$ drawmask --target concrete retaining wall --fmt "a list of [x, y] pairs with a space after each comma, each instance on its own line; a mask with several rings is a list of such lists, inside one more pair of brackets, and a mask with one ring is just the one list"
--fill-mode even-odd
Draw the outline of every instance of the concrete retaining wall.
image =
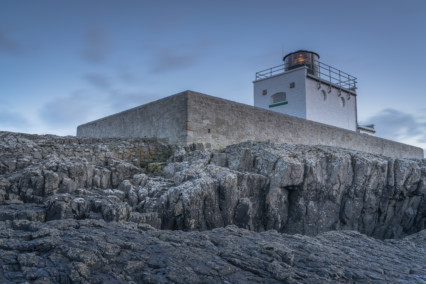
[[295, 144], [335, 146], [398, 158], [423, 158], [423, 150], [420, 148], [323, 124], [298, 118], [291, 116], [190, 91], [185, 92], [142, 106], [83, 125], [78, 127], [77, 136], [82, 137], [156, 137], [168, 139], [169, 143], [183, 145], [194, 143], [210, 143], [213, 148], [219, 148], [248, 140], [282, 142]]
[[77, 131], [77, 137], [90, 137], [95, 138], [118, 137], [145, 137], [149, 138], [153, 137], [165, 139], [169, 144], [186, 144], [187, 95], [182, 93], [168, 97], [137, 107], [88, 123], [78, 126]]

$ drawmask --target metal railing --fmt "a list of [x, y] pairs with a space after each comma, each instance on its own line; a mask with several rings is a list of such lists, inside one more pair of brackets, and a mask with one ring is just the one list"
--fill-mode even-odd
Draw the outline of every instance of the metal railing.
[[[347, 90], [355, 91], [356, 89], [357, 78], [349, 74], [331, 66], [321, 62], [315, 61], [313, 65], [309, 64], [299, 65], [308, 67], [308, 74], [336, 85], [342, 88], [349, 89]], [[267, 78], [290, 71], [291, 67], [295, 67], [293, 66], [289, 67], [286, 63], [281, 65], [276, 66], [257, 72], [256, 73], [256, 80], [266, 79]]]

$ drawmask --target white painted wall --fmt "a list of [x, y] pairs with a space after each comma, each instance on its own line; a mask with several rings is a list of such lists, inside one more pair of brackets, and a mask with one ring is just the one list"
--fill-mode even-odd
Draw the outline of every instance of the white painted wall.
[[[330, 93], [328, 84], [322, 82], [318, 89], [318, 81], [307, 76], [307, 67], [302, 67], [274, 76], [260, 80], [254, 81], [254, 106], [322, 123], [354, 131], [357, 129], [356, 112], [356, 96], [348, 92], [341, 90], [341, 96], [338, 96], [338, 89], [332, 85]], [[272, 103], [271, 96], [278, 92], [285, 92], [287, 97], [288, 104], [274, 107], [269, 107]], [[295, 88], [290, 88], [290, 82], [295, 82]], [[267, 89], [267, 94], [263, 96], [262, 91]], [[346, 101], [343, 107], [341, 103], [342, 98]], [[322, 89], [326, 94], [326, 99], [324, 100]]]
[[[307, 67], [302, 67], [266, 79], [254, 81], [254, 106], [290, 115], [306, 119], [306, 94], [305, 85], [306, 73]], [[272, 104], [271, 96], [278, 92], [285, 92], [287, 98], [288, 104], [269, 108], [269, 105]], [[290, 83], [292, 82], [296, 83], [294, 88], [290, 88]], [[267, 91], [267, 95], [262, 95], [262, 91], [266, 89]]]
[[[349, 130], [356, 131], [357, 126], [356, 119], [356, 96], [346, 91], [341, 90], [341, 97], [338, 96], [338, 89], [332, 86], [329, 93], [329, 86], [322, 82], [319, 89], [318, 86], [318, 81], [306, 76], [306, 112], [307, 114], [306, 119], [331, 125]], [[341, 102], [342, 98], [345, 102], [345, 106], [342, 106]], [[325, 91], [326, 97], [325, 101], [322, 91]]]

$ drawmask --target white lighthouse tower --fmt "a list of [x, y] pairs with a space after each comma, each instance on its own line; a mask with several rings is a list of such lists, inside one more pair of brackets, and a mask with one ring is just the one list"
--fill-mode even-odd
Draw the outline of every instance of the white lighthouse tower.
[[[357, 123], [356, 84], [356, 78], [342, 71], [332, 67], [319, 61], [319, 55], [314, 52], [302, 50], [287, 54], [283, 59], [284, 64], [261, 71], [256, 73], [256, 78], [254, 82], [254, 106], [338, 127], [354, 131], [359, 131]], [[362, 127], [364, 132], [368, 132], [365, 127]], [[371, 135], [375, 132], [371, 129]]]

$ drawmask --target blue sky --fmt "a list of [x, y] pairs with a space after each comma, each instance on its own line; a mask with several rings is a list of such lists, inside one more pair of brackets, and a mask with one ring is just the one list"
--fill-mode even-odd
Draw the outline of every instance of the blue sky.
[[281, 64], [282, 55], [300, 49], [312, 50], [320, 54], [320, 61], [340, 69], [358, 78], [358, 117], [360, 122], [375, 123], [379, 136], [426, 148], [426, 94], [424, 85], [426, 76], [426, 1], [249, 1], [207, 1], [63, 0], [0, 0], [0, 130], [43, 134], [74, 135], [79, 124], [188, 89], [248, 104], [253, 104], [252, 82], [257, 71]]

